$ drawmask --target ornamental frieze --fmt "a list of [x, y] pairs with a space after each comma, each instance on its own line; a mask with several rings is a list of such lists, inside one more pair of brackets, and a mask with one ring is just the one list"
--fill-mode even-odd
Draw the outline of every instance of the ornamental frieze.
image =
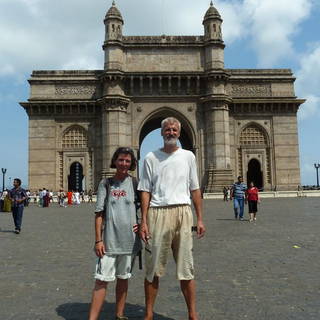
[[254, 84], [250, 85], [246, 84], [233, 84], [232, 87], [231, 95], [234, 97], [268, 97], [272, 95], [271, 88], [272, 87], [268, 84]]
[[93, 86], [56, 86], [55, 89], [55, 94], [59, 96], [65, 96], [70, 95], [74, 96], [81, 95], [88, 95], [92, 96], [95, 92], [95, 89], [97, 89]]

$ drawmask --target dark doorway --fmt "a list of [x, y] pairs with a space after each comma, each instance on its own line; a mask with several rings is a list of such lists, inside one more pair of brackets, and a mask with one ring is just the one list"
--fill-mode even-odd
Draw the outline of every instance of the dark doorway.
[[73, 162], [70, 168], [70, 174], [68, 177], [68, 190], [79, 191], [79, 192], [83, 191], [82, 185], [83, 177], [83, 169], [82, 165], [78, 162]]
[[254, 184], [258, 189], [262, 189], [263, 187], [263, 175], [261, 170], [261, 166], [259, 161], [255, 159], [251, 159], [248, 164], [247, 179], [247, 183], [254, 182]]

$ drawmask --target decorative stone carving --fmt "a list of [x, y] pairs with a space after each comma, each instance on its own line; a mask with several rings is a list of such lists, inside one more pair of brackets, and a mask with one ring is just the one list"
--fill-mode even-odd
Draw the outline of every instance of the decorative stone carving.
[[95, 91], [95, 87], [93, 86], [56, 86], [55, 91], [56, 95], [64, 96], [69, 95], [93, 95]]
[[250, 84], [252, 85], [244, 84], [233, 84], [231, 93], [233, 97], [244, 97], [248, 96], [253, 97], [269, 97], [272, 95], [271, 92], [271, 86], [268, 84]]

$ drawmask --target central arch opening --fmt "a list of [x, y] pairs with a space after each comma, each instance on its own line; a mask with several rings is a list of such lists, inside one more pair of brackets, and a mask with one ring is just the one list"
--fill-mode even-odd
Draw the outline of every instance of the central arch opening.
[[255, 159], [251, 159], [248, 164], [247, 179], [247, 183], [253, 182], [255, 186], [259, 189], [263, 188], [263, 177], [261, 169], [261, 166], [259, 161]]
[[163, 140], [161, 134], [161, 123], [165, 118], [170, 117], [174, 117], [181, 122], [181, 131], [179, 140], [180, 146], [184, 149], [194, 152], [194, 141], [190, 124], [181, 115], [174, 113], [170, 110], [162, 110], [162, 111], [151, 117], [146, 121], [141, 129], [139, 137], [139, 151], [138, 155], [139, 165], [139, 171], [141, 170], [144, 158], [147, 153], [155, 150], [163, 146]]

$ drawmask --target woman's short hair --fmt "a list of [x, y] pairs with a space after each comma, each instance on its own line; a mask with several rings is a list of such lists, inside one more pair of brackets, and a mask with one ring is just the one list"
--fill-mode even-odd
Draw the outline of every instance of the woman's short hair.
[[118, 158], [120, 154], [129, 154], [131, 157], [131, 165], [129, 169], [130, 171], [134, 171], [136, 168], [137, 162], [136, 158], [132, 149], [128, 147], [119, 147], [114, 153], [112, 157], [110, 168], [116, 168], [116, 167], [115, 163]]

